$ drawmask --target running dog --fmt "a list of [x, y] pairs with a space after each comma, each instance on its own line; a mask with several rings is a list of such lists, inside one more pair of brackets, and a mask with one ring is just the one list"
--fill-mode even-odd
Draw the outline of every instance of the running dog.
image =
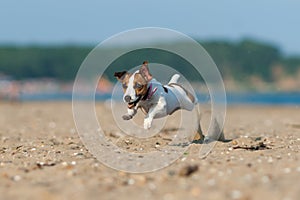
[[[133, 73], [129, 73], [126, 71], [119, 72], [115, 72], [114, 75], [122, 84], [123, 90], [124, 92], [123, 99], [127, 104], [127, 113], [121, 117], [125, 120], [130, 120], [137, 112], [138, 107], [145, 113], [144, 124], [144, 129], [150, 129], [153, 119], [158, 118], [164, 117], [171, 114], [180, 109], [192, 111], [197, 104], [197, 98], [177, 82], [180, 77], [181, 76], [177, 74], [173, 75], [171, 79], [167, 85], [163, 85], [154, 78], [152, 76], [149, 70], [147, 61], [144, 61], [140, 69]], [[197, 133], [199, 135], [194, 138], [200, 139], [204, 139], [204, 137], [201, 130], [199, 112], [198, 112], [198, 128]]]

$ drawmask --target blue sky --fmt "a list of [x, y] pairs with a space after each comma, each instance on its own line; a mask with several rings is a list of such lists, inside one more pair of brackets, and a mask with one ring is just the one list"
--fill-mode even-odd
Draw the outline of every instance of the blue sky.
[[300, 1], [296, 0], [208, 0], [205, 1], [199, 0], [190, 1], [188, 0], [153, 0], [149, 1], [141, 0], [112, 0], [108, 1], [94, 0], [81, 1], [67, 0], [28, 0], [24, 1], [16, 0], [0, 0], [0, 43], [29, 44], [45, 44], [86, 43], [94, 45], [111, 36], [125, 30], [141, 27], [147, 27], [151, 26], [168, 28], [176, 30], [195, 38], [204, 39], [225, 39], [236, 40], [248, 37], [277, 44], [285, 53], [292, 54], [300, 54]]

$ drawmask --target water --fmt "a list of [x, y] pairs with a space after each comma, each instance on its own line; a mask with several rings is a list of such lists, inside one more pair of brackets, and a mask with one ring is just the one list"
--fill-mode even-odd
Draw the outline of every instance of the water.
[[229, 104], [253, 104], [274, 105], [299, 105], [300, 103], [300, 92], [286, 92], [282, 93], [249, 93], [241, 94], [235, 93], [227, 94], [227, 100]]
[[[275, 105], [300, 105], [300, 92], [291, 92], [269, 93], [262, 93], [253, 92], [249, 93], [227, 93], [227, 104], [242, 104]], [[41, 93], [39, 94], [23, 94], [20, 96], [20, 100], [23, 101], [72, 101], [72, 93], [47, 93], [43, 94]], [[96, 101], [103, 101], [107, 100], [111, 98], [111, 94], [107, 93], [105, 94], [96, 94]], [[210, 101], [209, 95], [205, 94], [197, 94], [198, 98], [200, 102], [205, 103]]]

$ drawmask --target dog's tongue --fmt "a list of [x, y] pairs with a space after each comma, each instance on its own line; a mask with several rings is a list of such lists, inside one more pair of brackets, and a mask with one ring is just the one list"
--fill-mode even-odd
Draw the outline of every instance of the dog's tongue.
[[134, 108], [135, 104], [133, 103], [128, 103], [128, 108], [130, 109]]

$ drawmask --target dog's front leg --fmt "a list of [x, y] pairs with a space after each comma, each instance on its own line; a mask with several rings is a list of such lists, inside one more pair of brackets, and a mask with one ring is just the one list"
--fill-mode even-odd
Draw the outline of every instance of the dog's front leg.
[[137, 113], [137, 109], [135, 108], [131, 109], [127, 109], [127, 111], [128, 113], [122, 116], [123, 120], [129, 120], [133, 118], [133, 116]]
[[152, 124], [153, 119], [156, 117], [166, 116], [166, 111], [167, 113], [166, 106], [166, 102], [164, 98], [160, 98], [157, 104], [154, 104], [149, 110], [149, 111], [144, 120], [144, 129], [150, 129]]

